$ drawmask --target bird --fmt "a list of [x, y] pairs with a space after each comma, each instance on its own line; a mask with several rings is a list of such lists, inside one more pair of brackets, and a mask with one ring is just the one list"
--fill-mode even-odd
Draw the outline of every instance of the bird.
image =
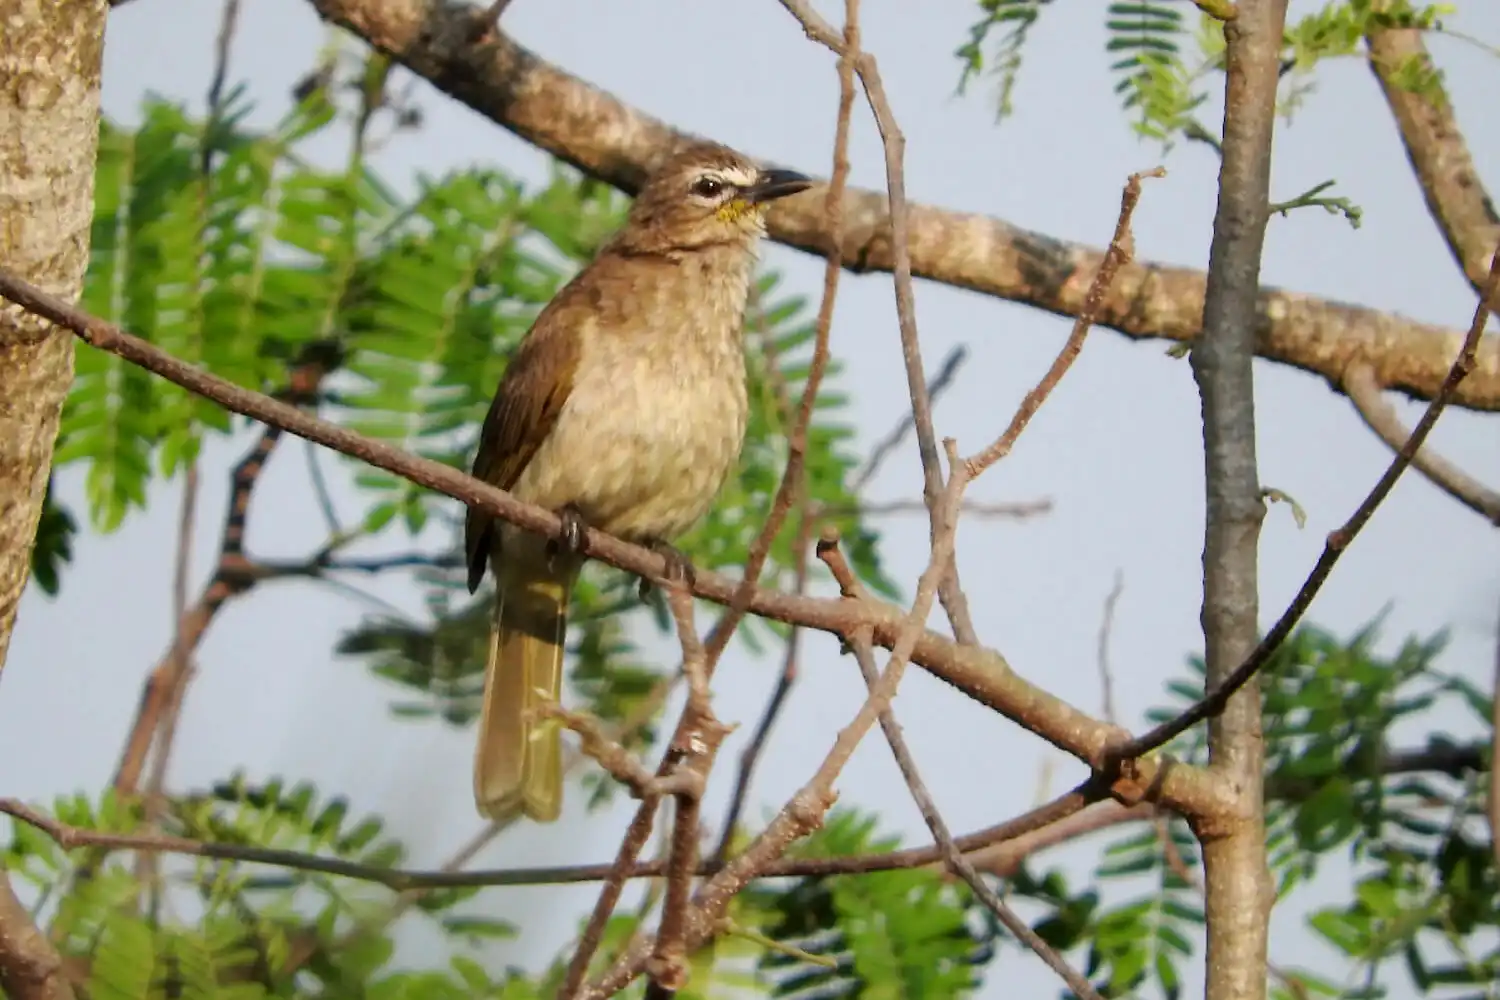
[[481, 816], [554, 822], [563, 806], [560, 728], [535, 718], [543, 699], [559, 701], [569, 596], [584, 562], [581, 552], [584, 525], [662, 552], [671, 578], [691, 577], [691, 563], [670, 544], [702, 519], [738, 461], [749, 416], [742, 328], [767, 205], [812, 187], [811, 179], [793, 170], [761, 167], [745, 155], [717, 143], [694, 139], [680, 144], [645, 178], [621, 228], [601, 246], [593, 259], [544, 306], [511, 357], [483, 422], [471, 474], [523, 501], [557, 512], [562, 525], [557, 539], [543, 539], [470, 506], [464, 526], [469, 593], [477, 592], [488, 567], [497, 581], [473, 774], [475, 804]]

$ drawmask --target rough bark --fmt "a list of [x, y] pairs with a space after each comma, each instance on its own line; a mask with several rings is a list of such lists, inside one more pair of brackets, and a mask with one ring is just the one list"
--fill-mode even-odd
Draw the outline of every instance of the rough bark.
[[[72, 300], [80, 294], [88, 257], [99, 112], [101, 66], [106, 0], [0, 0], [0, 258], [8, 268], [53, 293]], [[0, 671], [4, 665], [20, 599], [29, 576], [30, 556], [43, 503], [62, 405], [72, 379], [73, 336], [15, 305], [0, 302]], [[70, 1000], [73, 994], [57, 953], [35, 926], [0, 869], [0, 987], [15, 1000]]]
[[[1257, 468], [1254, 402], [1255, 308], [1266, 224], [1280, 50], [1287, 0], [1239, 0], [1237, 19], [1227, 23], [1225, 117], [1219, 195], [1209, 262], [1203, 332], [1191, 351], [1192, 365], [1201, 395], [1204, 430], [1206, 515], [1202, 615], [1209, 691], [1225, 681], [1258, 645], [1258, 541], [1264, 510]], [[1233, 819], [1193, 823], [1203, 847], [1206, 929], [1207, 1000], [1264, 1000], [1269, 918], [1274, 895], [1265, 850], [1261, 701], [1259, 679], [1252, 679], [1209, 725], [1210, 767], [1238, 791], [1239, 809]]]
[[[99, 112], [100, 73], [106, 5], [102, 0], [0, 0], [0, 257], [10, 269], [52, 293], [72, 300], [79, 295], [88, 257]], [[29, 576], [30, 554], [45, 492], [61, 408], [72, 378], [73, 336], [7, 302], [0, 305], [0, 670], [4, 663], [19, 601]]]
[[[1482, 293], [1500, 237], [1500, 219], [1478, 173], [1453, 108], [1432, 63], [1419, 31], [1412, 28], [1375, 31], [1367, 39], [1370, 66], [1381, 86], [1429, 210], [1454, 257], [1477, 293]], [[1429, 77], [1429, 86], [1411, 90], [1401, 85], [1403, 72], [1414, 65]]]
[[[679, 132], [539, 57], [495, 30], [476, 43], [474, 9], [439, 0], [308, 0], [322, 17], [360, 36], [448, 94], [521, 137], [631, 194], [652, 165], [677, 139]], [[1383, 387], [1430, 399], [1446, 375], [1463, 333], [1377, 311], [1283, 290], [1261, 289], [1253, 308], [1258, 356], [1322, 375], [1340, 393], [1342, 372], [1353, 362], [1369, 363]], [[1105, 251], [1025, 230], [998, 219], [912, 203], [909, 217], [910, 253], [914, 275], [1018, 302], [1060, 315], [1075, 317]], [[1144, 262], [1122, 267], [1095, 323], [1133, 337], [1192, 341], [1201, 329], [1206, 275], [1198, 270]], [[851, 188], [846, 195], [842, 261], [850, 271], [889, 270], [893, 264], [885, 193]], [[768, 217], [771, 237], [823, 257], [828, 240], [819, 196], [812, 195], [776, 206]], [[1461, 386], [1456, 404], [1478, 410], [1500, 410], [1500, 342], [1482, 348], [1475, 370]]]

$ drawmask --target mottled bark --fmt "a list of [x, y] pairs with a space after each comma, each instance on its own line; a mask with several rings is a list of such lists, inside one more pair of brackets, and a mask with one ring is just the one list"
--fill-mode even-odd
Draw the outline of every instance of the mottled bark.
[[[630, 194], [679, 135], [671, 127], [539, 57], [497, 31], [474, 42], [475, 9], [443, 0], [308, 0], [322, 17], [359, 35], [447, 93], [521, 137]], [[1257, 355], [1323, 376], [1340, 393], [1343, 371], [1354, 362], [1370, 364], [1381, 386], [1429, 400], [1445, 377], [1463, 333], [1395, 315], [1285, 290], [1260, 289], [1253, 309]], [[909, 249], [914, 275], [1074, 317], [1103, 258], [1104, 249], [1067, 242], [990, 217], [910, 204]], [[1147, 262], [1122, 266], [1095, 323], [1132, 337], [1192, 341], [1201, 329], [1206, 286], [1204, 271]], [[852, 188], [845, 195], [842, 262], [852, 271], [890, 270], [894, 265], [886, 193]], [[774, 207], [769, 216], [769, 236], [780, 242], [824, 257], [829, 238], [817, 193]], [[1454, 402], [1479, 410], [1500, 410], [1500, 344], [1487, 343]]]
[[[1254, 404], [1255, 310], [1266, 224], [1280, 50], [1287, 0], [1240, 0], [1238, 17], [1227, 24], [1225, 120], [1219, 194], [1209, 261], [1203, 332], [1191, 351], [1192, 366], [1201, 394], [1204, 431], [1206, 512], [1202, 622], [1205, 640], [1207, 690], [1219, 686], [1258, 645], [1258, 541], [1264, 510], [1257, 469]], [[1236, 789], [1240, 804], [1234, 816], [1193, 823], [1204, 850], [1207, 1000], [1262, 1000], [1265, 996], [1268, 929], [1273, 893], [1265, 846], [1260, 682], [1256, 677], [1234, 696], [1209, 726], [1210, 767]]]
[[[80, 294], [88, 257], [99, 112], [101, 62], [106, 9], [105, 0], [0, 0], [0, 260], [10, 269], [55, 294], [72, 299]], [[0, 304], [0, 670], [4, 664], [20, 598], [29, 577], [30, 556], [43, 503], [62, 404], [72, 380], [73, 336], [7, 302]], [[6, 874], [0, 870], [0, 989], [16, 1000], [70, 1000], [73, 994], [60, 958], [14, 894]]]
[[[99, 112], [100, 71], [106, 6], [103, 0], [0, 0], [0, 257], [8, 268], [52, 293], [71, 299], [79, 295], [88, 257]], [[44, 497], [61, 407], [72, 377], [73, 337], [7, 302], [0, 305], [0, 669], [4, 662], [20, 598], [29, 575], [30, 553]]]
[[[1375, 31], [1367, 39], [1369, 63], [1381, 86], [1429, 210], [1454, 257], [1476, 292], [1482, 292], [1488, 277], [1491, 259], [1500, 241], [1500, 219], [1475, 166], [1453, 108], [1432, 63], [1419, 31], [1411, 28]], [[1401, 84], [1410, 69], [1419, 69], [1426, 85], [1413, 89]]]

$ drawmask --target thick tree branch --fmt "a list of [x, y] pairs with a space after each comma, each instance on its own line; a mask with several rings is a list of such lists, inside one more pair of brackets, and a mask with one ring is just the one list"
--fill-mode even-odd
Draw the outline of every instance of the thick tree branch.
[[0, 991], [11, 1000], [73, 1000], [74, 994], [61, 957], [44, 934], [35, 925], [28, 910], [15, 895], [8, 878], [0, 871]]
[[[500, 33], [478, 46], [469, 42], [470, 9], [440, 0], [309, 0], [322, 17], [354, 32], [452, 96], [525, 139], [629, 193], [678, 136], [670, 127], [540, 58]], [[1345, 366], [1358, 360], [1372, 364], [1382, 385], [1426, 399], [1438, 390], [1459, 334], [1385, 313], [1287, 291], [1262, 289], [1255, 304], [1256, 349], [1259, 356], [1320, 374], [1337, 389]], [[988, 217], [909, 205], [910, 253], [914, 275], [1024, 303], [1059, 315], [1076, 316], [1103, 255], [1102, 249], [1071, 244]], [[1156, 264], [1134, 264], [1123, 267], [1096, 321], [1132, 337], [1191, 341], [1201, 329], [1206, 280], [1202, 271]], [[844, 199], [843, 266], [854, 271], [889, 270], [894, 266], [887, 196], [881, 191], [851, 190]], [[815, 197], [779, 204], [770, 214], [770, 233], [777, 241], [823, 256], [831, 238]], [[1500, 410], [1500, 344], [1487, 344], [1456, 404], [1482, 410]]]
[[[1193, 344], [1191, 363], [1202, 401], [1206, 506], [1202, 611], [1207, 689], [1222, 685], [1255, 650], [1258, 636], [1258, 542], [1265, 509], [1257, 470], [1253, 372], [1255, 349], [1254, 315], [1266, 224], [1280, 54], [1287, 0], [1241, 0], [1238, 17], [1225, 25], [1226, 91], [1219, 193], [1210, 253], [1202, 336]], [[1265, 849], [1263, 783], [1264, 753], [1259, 685], [1252, 681], [1225, 703], [1219, 716], [1209, 719], [1209, 765], [1237, 787], [1242, 807], [1231, 821], [1197, 821], [1192, 826], [1203, 847], [1206, 932], [1207, 1000], [1255, 1000], [1264, 996], [1270, 910], [1274, 895]]]
[[[1475, 290], [1482, 291], [1488, 273], [1491, 254], [1500, 242], [1500, 219], [1475, 166], [1454, 110], [1417, 29], [1380, 29], [1367, 36], [1368, 60], [1392, 113], [1429, 210], [1459, 266]], [[1411, 81], [1420, 79], [1421, 87], [1412, 88]]]
[[[0, 261], [61, 299], [72, 300], [80, 295], [89, 258], [104, 29], [107, 10], [103, 0], [6, 0], [0, 4], [0, 238]], [[73, 377], [74, 339], [37, 314], [0, 303], [0, 672], [4, 666], [20, 602], [30, 575], [30, 561], [48, 484], [61, 411]], [[71, 1000], [73, 994], [57, 954], [14, 893], [7, 872], [0, 867], [0, 988], [14, 1000]]]

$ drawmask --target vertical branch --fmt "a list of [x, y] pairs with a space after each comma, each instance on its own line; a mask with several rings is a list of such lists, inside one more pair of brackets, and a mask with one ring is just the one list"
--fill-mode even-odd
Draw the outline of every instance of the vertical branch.
[[[891, 232], [892, 272], [903, 361], [908, 383], [913, 422], [923, 473], [923, 498], [929, 512], [929, 541], [934, 541], [939, 531], [937, 501], [943, 491], [943, 475], [917, 328], [909, 246], [909, 213], [904, 186], [904, 161], [905, 139], [890, 106], [875, 59], [840, 37], [805, 0], [779, 0], [803, 26], [809, 37], [854, 63], [882, 140]], [[938, 586], [938, 598], [960, 643], [973, 646], [979, 640], [959, 581], [956, 556]], [[860, 0], [846, 0], [846, 34], [858, 21]]]
[[671, 840], [665, 893], [657, 940], [647, 967], [651, 980], [646, 993], [647, 1000], [667, 1000], [687, 984], [687, 923], [691, 907], [691, 890], [698, 859], [699, 819], [701, 798], [717, 752], [728, 730], [717, 718], [712, 710], [704, 648], [697, 635], [691, 592], [675, 587], [667, 596], [675, 623], [682, 652], [683, 671], [688, 681], [688, 694], [681, 729], [684, 737], [678, 747], [680, 761], [672, 775], [675, 816]]
[[0, 870], [0, 992], [13, 1000], [73, 1000], [74, 993], [61, 957], [43, 933], [34, 925], [31, 915], [14, 892], [8, 880]]
[[[831, 324], [842, 265], [843, 200], [849, 169], [847, 154], [849, 126], [853, 100], [852, 59], [846, 58], [839, 66], [840, 91], [832, 174], [825, 198], [825, 226], [830, 235], [823, 294], [816, 321], [813, 356], [788, 442], [788, 462], [764, 526], [747, 556], [742, 583], [731, 604], [711, 630], [704, 644], [705, 675], [710, 679], [717, 663], [746, 610], [775, 538], [801, 488], [808, 425], [828, 359]], [[588, 965], [597, 949], [636, 857], [650, 835], [658, 799], [646, 796], [629, 827], [570, 963], [558, 997], [574, 998], [583, 987]], [[684, 734], [681, 721], [659, 766], [657, 776], [668, 774], [679, 759], [672, 749]], [[857, 27], [850, 47], [857, 51]]]
[[[789, 630], [780, 674], [751, 738], [741, 755], [735, 785], [722, 824], [720, 838], [714, 856], [721, 865], [726, 859], [749, 793], [756, 768], [776, 722], [798, 677], [802, 630], [794, 625]], [[757, 301], [756, 306], [761, 322], [759, 331], [762, 349], [766, 359], [767, 381], [771, 384], [779, 418], [784, 428], [790, 428], [795, 420], [788, 385], [780, 369], [780, 356], [771, 330], [764, 328], [764, 314]], [[792, 550], [794, 561], [794, 593], [804, 594], [808, 581], [809, 557], [814, 519], [810, 498], [804, 482], [796, 498], [797, 528]], [[845, 101], [852, 109], [853, 89], [852, 72], [845, 71], [841, 79], [841, 119]]]
[[1113, 585], [1104, 602], [1097, 644], [1097, 663], [1101, 686], [1101, 707], [1103, 718], [1111, 724], [1119, 724], [1115, 705], [1113, 676], [1109, 659], [1109, 650], [1115, 615], [1116, 607], [1125, 587], [1123, 573], [1117, 569]]
[[[908, 788], [951, 872], [962, 881], [1013, 936], [1040, 957], [1081, 1000], [1103, 1000], [1087, 978], [1071, 967], [1063, 957], [1024, 922], [984, 880], [971, 862], [963, 855], [922, 778], [892, 708], [888, 704], [880, 710], [879, 722]], [[863, 629], [851, 641], [860, 670], [869, 692], [875, 692], [880, 682], [880, 674], [875, 664], [869, 630]]]
[[1500, 617], [1496, 619], [1496, 647], [1492, 696], [1492, 741], [1489, 774], [1487, 818], [1491, 836], [1492, 850], [1497, 870], [1500, 870]]
[[[1226, 96], [1219, 194], [1211, 247], [1202, 334], [1194, 344], [1190, 359], [1201, 397], [1205, 448], [1206, 514], [1202, 619], [1207, 664], [1206, 689], [1214, 689], [1256, 648], [1258, 636], [1257, 542], [1264, 513], [1257, 470], [1252, 366], [1260, 263], [1266, 223], [1279, 60], [1287, 0], [1240, 0], [1238, 17], [1226, 23]], [[1250, 684], [1231, 699], [1222, 715], [1209, 723], [1210, 765], [1239, 789], [1242, 799], [1239, 817], [1196, 825], [1204, 856], [1207, 930], [1207, 997], [1211, 1000], [1251, 1000], [1264, 996], [1269, 912], [1273, 894], [1264, 848], [1263, 751], [1259, 684]]]
[[[200, 479], [199, 455], [194, 454], [186, 467], [177, 536], [172, 598], [172, 621], [175, 629], [169, 669], [176, 680], [167, 697], [157, 738], [158, 749], [144, 793], [144, 819], [148, 829], [153, 829], [164, 807], [163, 790], [182, 708], [182, 699], [192, 671], [191, 652], [182, 641], [182, 628], [188, 608], [187, 592], [195, 535]], [[228, 74], [230, 52], [238, 20], [240, 0], [225, 0], [216, 42], [214, 66], [206, 98], [206, 117], [199, 149], [199, 219], [200, 235], [210, 226], [214, 157], [223, 108], [223, 93]], [[152, 911], [156, 904], [155, 888], [156, 856], [145, 851], [137, 857], [137, 876], [141, 884], [153, 884]], [[202, 311], [194, 338], [202, 341]], [[199, 296], [203, 292], [200, 279]]]

